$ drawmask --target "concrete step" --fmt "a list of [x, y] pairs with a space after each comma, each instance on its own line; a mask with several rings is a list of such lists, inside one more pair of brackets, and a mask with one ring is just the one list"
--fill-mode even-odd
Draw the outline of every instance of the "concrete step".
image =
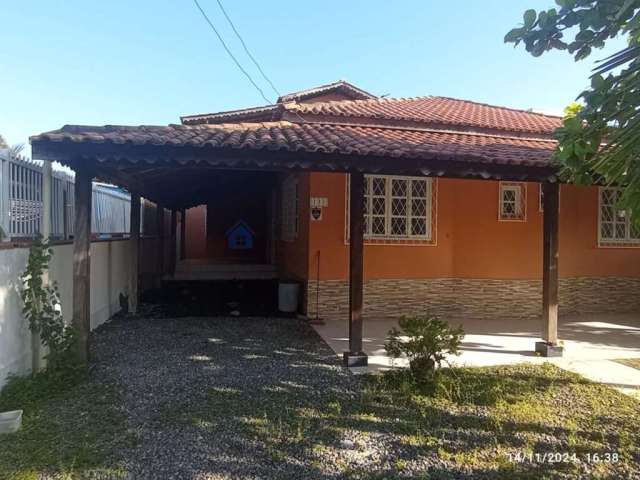
[[275, 271], [276, 267], [270, 264], [239, 264], [235, 263], [231, 264], [199, 263], [195, 263], [179, 262], [176, 266], [176, 273], [179, 272], [268, 272]]
[[180, 262], [176, 267], [176, 271], [174, 275], [165, 277], [166, 280], [185, 281], [228, 280], [265, 280], [277, 278], [277, 270], [274, 265], [266, 264], [218, 264], [198, 262]]

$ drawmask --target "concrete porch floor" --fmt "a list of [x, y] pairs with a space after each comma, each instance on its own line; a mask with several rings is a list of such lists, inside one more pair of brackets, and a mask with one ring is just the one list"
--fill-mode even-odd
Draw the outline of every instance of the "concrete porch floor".
[[[564, 357], [559, 359], [549, 359], [536, 356], [534, 349], [535, 342], [540, 340], [541, 321], [516, 319], [505, 320], [448, 319], [451, 325], [461, 324], [466, 334], [461, 349], [461, 356], [449, 359], [454, 365], [483, 366], [524, 362], [539, 363], [549, 361], [599, 382], [608, 383], [617, 388], [637, 391], [640, 387], [640, 371], [611, 361], [624, 358], [640, 358], [640, 314], [585, 314], [562, 316], [559, 321], [559, 337], [564, 343]], [[386, 334], [398, 321], [391, 319], [365, 319], [363, 337], [364, 350], [369, 356], [369, 371], [385, 370], [394, 366], [406, 366], [406, 360], [400, 359], [393, 365], [384, 348]], [[313, 326], [339, 357], [348, 347], [348, 326], [346, 320], [328, 320], [324, 325]]]

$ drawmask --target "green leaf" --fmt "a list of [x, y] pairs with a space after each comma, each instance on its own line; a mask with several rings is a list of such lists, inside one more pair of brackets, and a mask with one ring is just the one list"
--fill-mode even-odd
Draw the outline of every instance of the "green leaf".
[[509, 43], [518, 42], [521, 38], [523, 34], [526, 31], [522, 28], [514, 28], [505, 35], [504, 40], [505, 43]]
[[523, 16], [524, 26], [526, 29], [530, 29], [534, 24], [536, 20], [537, 16], [536, 12], [534, 9], [530, 9], [526, 11], [525, 11]]
[[575, 39], [580, 42], [588, 42], [593, 39], [593, 38], [595, 34], [592, 30], [582, 30], [576, 34]]
[[603, 77], [599, 74], [595, 74], [594, 76], [593, 74], [591, 81], [591, 85], [594, 90], [599, 90], [605, 87], [606, 83]]
[[575, 56], [575, 60], [578, 61], [583, 59], [589, 56], [591, 52], [591, 47], [587, 46], [580, 48], [577, 52]]

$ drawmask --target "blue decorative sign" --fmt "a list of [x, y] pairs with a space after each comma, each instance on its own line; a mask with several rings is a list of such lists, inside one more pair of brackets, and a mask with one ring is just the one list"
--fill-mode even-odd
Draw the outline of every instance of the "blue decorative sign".
[[244, 221], [240, 220], [234, 224], [231, 228], [228, 229], [225, 235], [227, 238], [228, 248], [236, 250], [245, 250], [252, 249], [255, 235], [253, 231]]

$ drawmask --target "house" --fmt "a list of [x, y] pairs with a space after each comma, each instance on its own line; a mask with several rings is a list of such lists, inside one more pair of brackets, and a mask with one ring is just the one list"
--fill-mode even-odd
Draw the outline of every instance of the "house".
[[[440, 178], [436, 170], [429, 177], [366, 174], [364, 274], [365, 278], [365, 315], [394, 316], [426, 311], [444, 315], [463, 315], [490, 319], [496, 317], [539, 317], [542, 286], [542, 185], [537, 182]], [[336, 125], [351, 129], [373, 125], [415, 132], [415, 144], [441, 142], [451, 158], [463, 156], [468, 148], [480, 146], [491, 152], [502, 165], [547, 162], [555, 144], [551, 134], [562, 122], [556, 117], [441, 97], [406, 99], [378, 99], [344, 81], [280, 98], [277, 105], [229, 112], [181, 117], [184, 125], [206, 125], [284, 120], [299, 124]], [[638, 310], [640, 306], [640, 232], [636, 232], [624, 212], [615, 210], [616, 189], [562, 185], [560, 189], [560, 313]], [[349, 241], [348, 198], [349, 182], [347, 174], [312, 172], [282, 175], [272, 193], [278, 197], [278, 257], [268, 260], [278, 264], [281, 276], [298, 278], [307, 287], [303, 311], [315, 317], [317, 291], [322, 317], [339, 317], [348, 307], [348, 249]], [[191, 257], [190, 243], [206, 237], [206, 228], [194, 229], [187, 244], [187, 257]], [[394, 137], [382, 135], [374, 141], [394, 146]], [[515, 146], [503, 153], [494, 146], [509, 142]], [[204, 208], [190, 210], [187, 215], [204, 216]], [[205, 224], [193, 219], [194, 227]], [[325, 206], [313, 207], [321, 199]]]
[[[135, 193], [177, 211], [186, 211], [185, 256], [214, 264], [232, 262], [239, 251], [227, 248], [226, 226], [243, 218], [253, 231], [251, 255], [241, 260], [259, 266], [272, 265], [280, 278], [297, 278], [304, 287], [300, 310], [313, 317], [318, 306], [321, 316], [349, 319], [350, 356], [362, 356], [362, 316], [394, 316], [427, 311], [446, 316], [543, 318], [542, 338], [551, 346], [557, 343], [557, 313], [639, 310], [640, 304], [640, 234], [629, 221], [629, 213], [616, 209], [617, 189], [560, 184], [551, 157], [556, 145], [552, 132], [562, 124], [558, 117], [444, 97], [380, 98], [344, 81], [282, 96], [276, 104], [239, 110], [184, 116], [180, 126], [69, 126], [31, 138], [35, 157], [63, 162], [89, 178], [95, 176], [125, 187]], [[132, 218], [132, 248], [137, 249], [136, 223]], [[135, 303], [137, 281], [133, 281], [132, 298]]]

